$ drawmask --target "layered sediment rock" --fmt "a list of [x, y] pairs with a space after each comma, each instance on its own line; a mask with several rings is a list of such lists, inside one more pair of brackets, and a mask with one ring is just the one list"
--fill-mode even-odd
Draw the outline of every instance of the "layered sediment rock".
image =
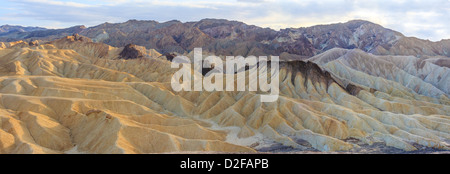
[[[149, 59], [120, 59], [120, 54], [124, 49], [97, 43], [82, 41], [73, 36], [35, 46], [17, 43], [8, 43], [0, 51], [0, 153], [155, 153], [193, 151], [252, 152], [271, 144], [281, 144], [299, 150], [315, 149], [321, 151], [346, 151], [361, 147], [349, 139], [356, 140], [363, 144], [383, 143], [388, 146], [408, 151], [417, 150], [417, 145], [449, 151], [450, 125], [450, 102], [446, 88], [448, 69], [428, 61], [405, 56], [373, 56], [357, 50], [331, 50], [305, 61], [280, 62], [280, 97], [275, 103], [261, 103], [260, 96], [267, 93], [260, 91], [190, 91], [176, 92], [171, 89], [170, 80], [177, 69], [170, 68], [170, 61], [157, 58], [162, 55], [154, 53]], [[236, 73], [235, 82], [242, 80], [248, 85], [250, 78], [238, 79]]]

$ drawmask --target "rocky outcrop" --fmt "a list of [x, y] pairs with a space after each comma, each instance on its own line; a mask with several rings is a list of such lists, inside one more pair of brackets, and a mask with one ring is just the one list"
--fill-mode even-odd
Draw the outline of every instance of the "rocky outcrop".
[[37, 40], [33, 40], [35, 41], [30, 41], [29, 44], [29, 46], [38, 46], [40, 42]]
[[[282, 68], [286, 68], [290, 73], [294, 74], [301, 73], [303, 77], [308, 79], [312, 81], [312, 83], [323, 83], [327, 85], [328, 88], [328, 85], [334, 82], [336, 82], [334, 78], [332, 78], [329, 72], [322, 70], [316, 63], [308, 61], [303, 61], [299, 60], [301, 61], [295, 61], [281, 62], [280, 67]], [[295, 84], [295, 76], [291, 76], [291, 82]]]
[[125, 59], [130, 59], [143, 58], [145, 53], [145, 48], [132, 44], [127, 44], [129, 45], [126, 45], [120, 53], [120, 55], [119, 53], [120, 58]]
[[173, 59], [174, 58], [178, 55], [175, 53], [167, 53], [163, 56], [165, 56], [167, 60], [172, 61]]
[[80, 35], [76, 33], [71, 36], [73, 36], [73, 40], [75, 41], [79, 41], [84, 42], [82, 41], [88, 42], [92, 42], [92, 40], [86, 37], [82, 36], [80, 36]]

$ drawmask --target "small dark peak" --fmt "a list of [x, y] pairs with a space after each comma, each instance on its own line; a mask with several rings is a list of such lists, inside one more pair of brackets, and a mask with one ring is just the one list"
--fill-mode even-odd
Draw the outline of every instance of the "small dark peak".
[[206, 19], [203, 19], [197, 22], [198, 23], [213, 23], [228, 24], [245, 24], [245, 23], [237, 21], [224, 19], [208, 18], [204, 18]]
[[149, 23], [160, 23], [154, 20], [141, 20], [133, 19], [129, 19], [129, 20], [123, 23], [110, 23], [106, 22], [102, 25], [109, 24], [134, 24]]
[[72, 36], [74, 37], [74, 41], [83, 41], [83, 37], [76, 33], [75, 32]]
[[180, 21], [176, 20], [172, 20], [170, 21], [164, 22], [163, 21], [162, 26], [169, 26], [176, 25], [174, 26], [182, 25], [184, 24]]
[[167, 53], [163, 56], [165, 56], [167, 60], [171, 61], [178, 55], [175, 53]]
[[144, 51], [141, 47], [134, 44], [130, 44], [126, 45], [120, 54], [119, 53], [120, 58], [125, 59], [130, 59], [143, 58], [144, 56]]
[[361, 90], [362, 90], [364, 89], [360, 87], [352, 84], [348, 84], [345, 89], [346, 91], [352, 95], [356, 96]]
[[90, 38], [77, 34], [79, 33], [75, 33], [71, 36], [73, 37], [73, 41], [88, 42], [93, 42]]
[[[318, 65], [315, 63], [310, 61], [296, 60], [294, 61], [280, 62], [280, 68], [287, 68], [287, 70], [292, 72], [292, 74], [302, 73], [300, 74], [302, 74], [304, 78], [309, 79], [314, 83], [324, 83], [328, 87], [330, 84], [336, 82], [339, 86], [341, 83], [337, 81], [336, 80], [328, 71], [324, 70]], [[295, 84], [295, 75], [291, 75], [291, 80], [292, 84]], [[307, 81], [305, 79], [304, 86], [306, 86]]]
[[181, 23], [181, 21], [177, 20], [173, 19], [175, 20], [171, 20], [164, 23]]
[[372, 23], [372, 22], [364, 20], [358, 19], [354, 19], [356, 20], [351, 20], [346, 22], [346, 24], [356, 24], [360, 25], [363, 24]]
[[39, 41], [38, 40], [35, 40], [31, 41], [28, 43], [30, 47], [31, 46], [39, 46]]
[[[159, 22], [152, 20], [143, 20], [131, 19], [129, 20], [124, 23], [118, 23], [121, 24], [137, 24], [152, 23], [159, 23]], [[110, 24], [112, 23], [108, 23], [106, 24]]]
[[131, 19], [125, 22], [128, 23], [134, 23], [139, 21], [135, 19]]

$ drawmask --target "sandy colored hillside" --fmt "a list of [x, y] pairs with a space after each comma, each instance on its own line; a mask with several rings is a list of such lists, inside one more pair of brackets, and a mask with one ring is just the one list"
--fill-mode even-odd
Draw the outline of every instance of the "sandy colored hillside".
[[[359, 69], [350, 56], [345, 62], [338, 58], [343, 55], [352, 56], [344, 51], [325, 52], [311, 62], [300, 61], [282, 62], [280, 66], [280, 97], [276, 103], [260, 103], [261, 92], [173, 92], [169, 80], [177, 69], [170, 69], [170, 63], [154, 50], [146, 50], [144, 59], [118, 59], [123, 49], [100, 43], [94, 43], [79, 36], [69, 36], [62, 39], [33, 46], [26, 42], [4, 43], [0, 50], [0, 153], [158, 153], [190, 151], [255, 152], [269, 144], [279, 144], [300, 150], [347, 151], [361, 147], [357, 144], [383, 143], [387, 146], [407, 151], [414, 151], [420, 146], [450, 151], [450, 102], [447, 76], [439, 78], [432, 77], [428, 74], [448, 74], [448, 68], [435, 71], [424, 69], [412, 69], [388, 57], [377, 57], [374, 61], [395, 62], [381, 65], [375, 62], [371, 64], [378, 67]], [[369, 60], [357, 64], [366, 68], [373, 59], [369, 56], [364, 57]], [[348, 139], [355, 139], [361, 143], [354, 143]], [[394, 70], [392, 64], [398, 65]]]

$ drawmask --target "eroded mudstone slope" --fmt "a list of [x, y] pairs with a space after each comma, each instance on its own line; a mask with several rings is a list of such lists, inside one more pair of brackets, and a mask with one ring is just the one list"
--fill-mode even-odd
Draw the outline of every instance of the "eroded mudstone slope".
[[[177, 69], [171, 69], [169, 61], [159, 58], [160, 54], [147, 50], [149, 58], [120, 59], [119, 54], [124, 49], [102, 44], [79, 40], [71, 36], [35, 46], [19, 42], [5, 44], [5, 48], [0, 48], [0, 153], [156, 153], [192, 151], [253, 152], [271, 142], [300, 149], [315, 149], [321, 151], [350, 151], [361, 146], [346, 140], [354, 138], [368, 145], [380, 142], [392, 147], [407, 151], [417, 150], [414, 144], [448, 151], [450, 134], [450, 101], [441, 80], [420, 75], [449, 73], [447, 68], [435, 72], [431, 69], [412, 69], [415, 59], [405, 57], [410, 63], [397, 62], [393, 57], [381, 57], [371, 60], [358, 53], [351, 54], [344, 51], [324, 53], [324, 57], [308, 61], [280, 62], [280, 97], [275, 103], [261, 103], [260, 97], [265, 92], [233, 91], [192, 91], [176, 92], [171, 89], [170, 80]], [[414, 83], [405, 83], [405, 78], [415, 79]], [[358, 62], [355, 58], [367, 60]]]

